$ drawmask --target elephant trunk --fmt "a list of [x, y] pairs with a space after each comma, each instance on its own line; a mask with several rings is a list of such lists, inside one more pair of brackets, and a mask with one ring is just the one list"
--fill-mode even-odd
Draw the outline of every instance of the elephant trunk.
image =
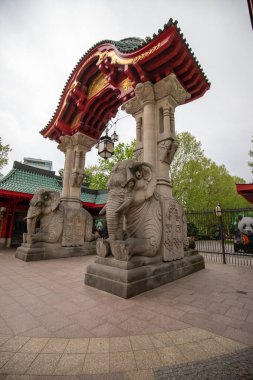
[[124, 201], [124, 194], [119, 194], [119, 192], [115, 191], [115, 192], [111, 190], [109, 194], [109, 197], [106, 206], [106, 213], [107, 225], [109, 237], [110, 240], [123, 240], [123, 223], [124, 217], [123, 213], [119, 211], [120, 208]]

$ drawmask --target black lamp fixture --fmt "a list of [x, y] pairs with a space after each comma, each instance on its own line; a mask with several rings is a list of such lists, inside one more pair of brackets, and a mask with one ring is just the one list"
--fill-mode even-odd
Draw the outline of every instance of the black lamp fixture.
[[102, 158], [107, 159], [111, 157], [114, 153], [114, 142], [110, 136], [108, 136], [108, 131], [106, 128], [106, 132], [105, 136], [102, 136], [99, 141], [97, 145], [98, 147], [98, 155]]

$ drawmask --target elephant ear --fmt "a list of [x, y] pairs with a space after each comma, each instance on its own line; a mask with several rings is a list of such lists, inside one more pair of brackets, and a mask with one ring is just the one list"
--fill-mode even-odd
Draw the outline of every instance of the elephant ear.
[[145, 198], [147, 199], [151, 197], [154, 193], [156, 186], [156, 177], [154, 174], [153, 166], [147, 163], [143, 163], [142, 166], [143, 179], [144, 179], [146, 183], [145, 194]]
[[136, 185], [135, 187], [136, 193], [135, 197], [137, 201], [148, 199], [153, 196], [156, 186], [156, 178], [154, 174], [154, 170], [152, 165], [148, 163], [144, 162], [140, 163], [137, 163], [139, 164], [133, 166], [132, 170], [136, 179]]
[[58, 206], [60, 202], [60, 193], [59, 193], [55, 191], [48, 191], [43, 194], [44, 198], [44, 199], [47, 203], [49, 200], [50, 204], [51, 211], [54, 211]]

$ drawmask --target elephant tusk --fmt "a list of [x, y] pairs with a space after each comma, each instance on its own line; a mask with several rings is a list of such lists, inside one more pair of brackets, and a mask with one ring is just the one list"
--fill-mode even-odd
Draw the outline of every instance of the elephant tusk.
[[123, 211], [129, 207], [133, 200], [132, 196], [131, 198], [130, 196], [129, 198], [125, 200], [119, 208], [115, 210], [115, 213], [119, 213]]
[[106, 204], [101, 210], [99, 213], [99, 215], [103, 215], [106, 214]]

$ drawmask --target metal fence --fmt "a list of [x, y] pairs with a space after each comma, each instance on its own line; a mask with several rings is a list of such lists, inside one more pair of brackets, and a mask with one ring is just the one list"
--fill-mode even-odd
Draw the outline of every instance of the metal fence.
[[216, 215], [215, 211], [189, 212], [186, 213], [188, 229], [188, 236], [195, 240], [196, 247], [203, 256], [206, 261], [214, 262], [218, 262], [226, 264], [244, 265], [253, 267], [253, 243], [246, 245], [243, 243], [242, 236], [238, 230], [238, 222], [243, 216], [253, 217], [253, 208], [245, 208], [243, 209], [224, 209], [219, 217]]

